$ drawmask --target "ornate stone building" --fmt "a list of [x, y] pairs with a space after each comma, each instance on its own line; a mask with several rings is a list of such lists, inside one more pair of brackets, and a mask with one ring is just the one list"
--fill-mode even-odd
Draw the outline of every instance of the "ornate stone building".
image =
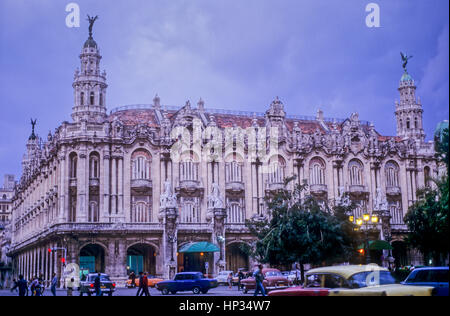
[[[80, 54], [81, 68], [76, 70], [73, 83], [74, 103], [71, 122], [64, 122], [44, 141], [33, 132], [27, 143], [27, 151], [23, 160], [23, 174], [13, 199], [12, 255], [16, 274], [21, 273], [28, 277], [41, 273], [48, 279], [53, 271], [61, 275], [63, 251], [48, 252], [48, 248], [64, 248], [67, 252], [66, 263], [77, 263], [85, 270], [106, 272], [117, 280], [123, 280], [130, 270], [147, 271], [151, 274], [168, 277], [181, 270], [201, 270], [216, 273], [222, 269], [250, 268], [252, 264], [240, 245], [251, 245], [252, 239], [245, 227], [245, 219], [266, 216], [264, 197], [281, 188], [285, 177], [296, 175], [299, 182], [308, 181], [310, 194], [325, 202], [338, 203], [344, 196], [358, 202], [355, 218], [374, 211], [384, 219], [378, 227], [380, 238], [393, 240], [394, 256], [403, 260], [412, 260], [402, 243], [406, 230], [403, 220], [406, 210], [416, 198], [416, 189], [427, 184], [426, 178], [436, 172], [433, 143], [426, 143], [422, 123], [422, 106], [415, 96], [416, 86], [406, 70], [400, 82], [400, 101], [395, 104], [397, 136], [381, 136], [373, 125], [360, 120], [356, 113], [347, 119], [327, 119], [320, 110], [316, 118], [287, 115], [282, 102], [277, 97], [264, 113], [249, 113], [207, 109], [201, 99], [195, 108], [188, 102], [182, 108], [162, 106], [158, 95], [151, 105], [124, 106], [107, 113], [107, 92], [106, 73], [100, 70], [101, 57], [99, 48], [91, 33]], [[184, 251], [200, 241], [212, 250]]]

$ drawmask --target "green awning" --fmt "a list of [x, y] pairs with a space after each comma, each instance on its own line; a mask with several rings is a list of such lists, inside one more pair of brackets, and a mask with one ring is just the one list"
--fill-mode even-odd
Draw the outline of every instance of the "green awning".
[[201, 253], [216, 252], [220, 252], [220, 251], [219, 247], [211, 243], [207, 242], [197, 242], [193, 243], [190, 243], [183, 246], [179, 251], [179, 253]]
[[[378, 240], [374, 241], [369, 241], [369, 249], [372, 250], [393, 250], [393, 248], [388, 242], [381, 240]], [[358, 249], [364, 249], [365, 247], [365, 245], [363, 244], [359, 246]]]

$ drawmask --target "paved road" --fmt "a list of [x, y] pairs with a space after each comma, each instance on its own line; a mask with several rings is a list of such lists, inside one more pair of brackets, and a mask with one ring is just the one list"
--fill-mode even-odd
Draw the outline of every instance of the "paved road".
[[[194, 295], [197, 296], [203, 296], [207, 297], [210, 296], [251, 296], [254, 294], [251, 292], [245, 295], [240, 291], [238, 291], [236, 285], [231, 289], [225, 286], [219, 286], [219, 287], [211, 290], [206, 294]], [[130, 289], [118, 288], [114, 295], [115, 296], [135, 296], [138, 289]], [[0, 290], [0, 296], [17, 296], [17, 293], [12, 293], [8, 290]], [[162, 295], [158, 290], [154, 289], [150, 289], [150, 294], [153, 296], [160, 296]], [[175, 295], [176, 296], [194, 296], [193, 292], [182, 292]], [[66, 296], [67, 292], [64, 290], [57, 290], [57, 296]], [[49, 289], [46, 289], [44, 295], [46, 296], [50, 296], [52, 295]], [[78, 296], [80, 292], [74, 291], [73, 295]]]

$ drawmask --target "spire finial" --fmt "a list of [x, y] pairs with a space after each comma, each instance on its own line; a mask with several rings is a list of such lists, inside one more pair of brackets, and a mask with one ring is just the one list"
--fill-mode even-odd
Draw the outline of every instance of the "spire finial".
[[407, 56], [407, 54], [402, 54], [404, 53], [400, 52], [402, 58], [403, 64], [403, 66], [402, 64], [405, 73], [409, 73], [407, 71], [406, 65], [407, 67], [408, 61], [412, 58], [414, 57], [412, 56]]
[[29, 139], [32, 139], [33, 140], [37, 138], [35, 134], [35, 128], [37, 121], [37, 119], [33, 120], [34, 119], [31, 119], [32, 131], [32, 133]]
[[95, 22], [98, 18], [98, 16], [92, 17], [91, 17], [88, 15], [87, 14], [89, 25], [89, 37], [92, 38], [93, 30], [93, 26]]

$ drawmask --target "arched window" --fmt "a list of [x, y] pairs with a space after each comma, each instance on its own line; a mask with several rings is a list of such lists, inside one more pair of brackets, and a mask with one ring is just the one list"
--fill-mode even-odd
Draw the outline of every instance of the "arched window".
[[138, 201], [140, 202], [135, 203], [133, 209], [133, 211], [131, 215], [131, 222], [136, 223], [146, 223], [150, 221], [151, 216], [150, 211], [150, 207], [149, 207], [147, 202], [143, 201]]
[[198, 181], [198, 164], [194, 162], [193, 161], [192, 159], [188, 159], [181, 163], [180, 170], [180, 180], [183, 181]]
[[270, 160], [269, 165], [269, 180], [268, 178], [269, 183], [274, 184], [280, 184], [284, 183], [285, 175], [285, 171], [286, 165], [285, 160], [281, 157], [275, 157]]
[[244, 200], [243, 202], [243, 198], [239, 199], [234, 199], [231, 201], [229, 200], [227, 204], [227, 215], [226, 222], [232, 224], [240, 224], [245, 223], [245, 211], [243, 206]]
[[419, 119], [415, 118], [414, 123], [415, 129], [416, 129], [420, 128], [418, 126], [418, 120]]
[[385, 170], [386, 182], [386, 186], [389, 187], [399, 187], [399, 169], [398, 165], [395, 162], [391, 161], [387, 163], [386, 162]]
[[137, 150], [139, 151], [134, 152], [132, 156], [132, 179], [135, 180], [150, 180], [151, 178], [150, 167], [151, 169], [151, 158], [150, 154], [146, 151], [142, 150]]
[[83, 106], [84, 104], [84, 96], [85, 98], [84, 92], [81, 92], [80, 95], [80, 105]]
[[100, 175], [100, 169], [99, 158], [98, 154], [91, 154], [89, 162], [89, 173], [90, 179], [99, 179]]
[[410, 129], [410, 120], [408, 117], [407, 121], [406, 126], [407, 124], [407, 129]]
[[103, 93], [100, 93], [99, 100], [100, 107], [101, 106], [103, 106]]
[[235, 154], [234, 153], [232, 157], [230, 157], [230, 161], [227, 161], [225, 165], [225, 178], [227, 183], [232, 182], [241, 182], [243, 181], [242, 174], [243, 165], [237, 158]]
[[403, 122], [401, 118], [399, 121], [399, 125], [400, 129], [403, 129]]
[[96, 202], [90, 202], [89, 207], [89, 212], [88, 221], [91, 222], [99, 222], [99, 210], [98, 203]]
[[324, 185], [326, 184], [325, 177], [325, 165], [322, 159], [318, 158], [315, 158], [311, 160], [310, 165], [310, 169], [309, 179], [310, 185]]
[[349, 179], [350, 185], [364, 185], [363, 171], [364, 169], [362, 163], [358, 160], [351, 160], [348, 167], [349, 169]]
[[184, 223], [199, 223], [200, 221], [200, 217], [199, 210], [196, 203], [193, 201], [185, 201], [187, 202], [181, 203], [181, 222]]
[[69, 157], [69, 164], [70, 162], [69, 169], [69, 176], [72, 180], [73, 179], [77, 178], [77, 157], [76, 153], [72, 153]]
[[95, 96], [94, 92], [91, 92], [90, 95], [90, 105], [94, 105], [95, 103]]
[[430, 182], [431, 172], [430, 167], [426, 166], [424, 169], [424, 175], [425, 187], [430, 187]]

